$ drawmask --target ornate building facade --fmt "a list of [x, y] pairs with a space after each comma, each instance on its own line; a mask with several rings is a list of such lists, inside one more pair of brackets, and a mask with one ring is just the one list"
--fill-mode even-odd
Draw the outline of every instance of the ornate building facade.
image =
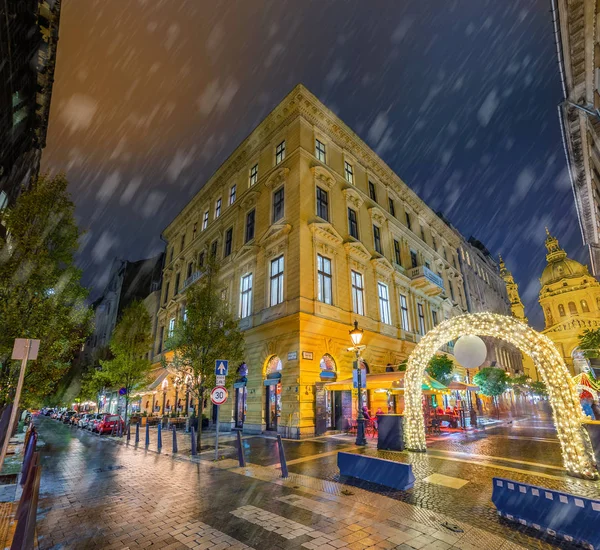
[[592, 271], [597, 276], [600, 272], [600, 110], [600, 19], [598, 15], [598, 4], [596, 0], [551, 0], [558, 57], [564, 100], [559, 107], [559, 116], [578, 219], [584, 242], [589, 248]]
[[600, 284], [589, 272], [586, 266], [568, 257], [566, 252], [560, 248], [558, 240], [548, 233], [545, 244], [547, 249], [547, 264], [540, 279], [541, 286], [539, 302], [544, 312], [545, 327], [542, 332], [552, 340], [561, 353], [572, 374], [575, 375], [588, 369], [588, 362], [581, 355], [578, 338], [585, 329], [597, 329], [600, 325]]
[[[165, 230], [162, 237], [168, 242], [154, 360], [169, 356], [163, 342], [185, 309], [185, 290], [197, 282], [209, 254], [220, 259], [223, 295], [240, 319], [240, 326], [245, 333], [246, 357], [230, 399], [220, 412], [223, 428], [236, 426], [251, 434], [269, 430], [291, 437], [309, 436], [339, 425], [342, 416], [352, 414], [352, 392], [328, 392], [321, 389], [323, 381], [352, 378], [353, 355], [348, 333], [355, 319], [365, 331], [363, 356], [373, 374], [403, 361], [426, 331], [444, 319], [468, 311], [457, 252], [461, 239], [347, 126], [300, 84], [260, 123]], [[175, 399], [174, 380], [166, 381], [173, 394], [167, 400]], [[326, 418], [318, 420], [317, 410], [325, 411]]]

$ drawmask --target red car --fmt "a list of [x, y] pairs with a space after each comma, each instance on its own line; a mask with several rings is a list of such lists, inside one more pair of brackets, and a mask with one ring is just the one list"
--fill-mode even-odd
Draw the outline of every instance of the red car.
[[118, 415], [107, 414], [103, 414], [100, 419], [96, 420], [94, 426], [92, 430], [100, 434], [109, 433], [113, 432], [118, 433], [120, 423], [121, 429], [124, 432], [125, 426], [123, 419]]

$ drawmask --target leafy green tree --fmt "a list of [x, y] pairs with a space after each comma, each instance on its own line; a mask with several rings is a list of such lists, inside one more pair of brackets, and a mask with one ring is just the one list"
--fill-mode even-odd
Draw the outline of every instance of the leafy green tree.
[[543, 381], [535, 381], [530, 384], [532, 393], [539, 396], [547, 396], [548, 394], [547, 388]]
[[3, 219], [7, 232], [6, 242], [0, 241], [0, 406], [12, 401], [20, 362], [10, 360], [15, 337], [41, 339], [38, 359], [29, 363], [26, 373], [22, 397], [24, 406], [38, 405], [56, 390], [58, 384], [69, 369], [74, 353], [84, 342], [91, 330], [92, 311], [85, 303], [88, 292], [80, 283], [81, 272], [74, 264], [74, 256], [78, 249], [78, 242], [81, 235], [74, 218], [74, 207], [67, 189], [67, 180], [63, 174], [55, 176], [41, 175], [17, 200], [14, 206], [3, 213]]
[[579, 348], [587, 359], [592, 359], [600, 357], [600, 328], [596, 329], [585, 329], [579, 337]]
[[401, 372], [405, 372], [407, 369], [408, 360], [406, 359], [405, 358], [398, 366], [398, 371]]
[[79, 399], [82, 401], [90, 401], [97, 402], [99, 394], [106, 388], [110, 388], [112, 384], [107, 372], [95, 369], [84, 373], [81, 379], [81, 388], [79, 394]]
[[[199, 452], [201, 449], [202, 419], [204, 403], [210, 391], [215, 385], [215, 362], [221, 359], [229, 361], [230, 365], [240, 364], [244, 356], [244, 337], [238, 327], [238, 322], [231, 312], [230, 306], [222, 296], [223, 286], [219, 278], [218, 264], [212, 259], [206, 267], [199, 281], [186, 290], [186, 318], [179, 320], [174, 329], [173, 333], [166, 341], [166, 348], [172, 350], [173, 354], [170, 367], [177, 371], [182, 380], [187, 380], [190, 391], [199, 405], [199, 419], [196, 445]], [[231, 384], [235, 375], [230, 367], [227, 384]]]
[[454, 368], [454, 363], [449, 357], [443, 354], [435, 354], [430, 360], [426, 370], [427, 374], [442, 384], [447, 386], [452, 380], [452, 372]]
[[498, 418], [499, 416], [498, 397], [508, 389], [510, 377], [503, 369], [495, 367], [485, 367], [475, 374], [474, 379], [474, 383], [480, 388], [480, 392], [485, 395], [493, 398], [496, 407]]
[[112, 336], [109, 346], [114, 358], [107, 360], [100, 360], [102, 370], [95, 374], [100, 380], [105, 380], [112, 388], [125, 388], [125, 421], [127, 421], [128, 410], [130, 394], [141, 382], [145, 381], [151, 368], [151, 363], [146, 354], [152, 347], [151, 324], [150, 315], [141, 301], [134, 301], [125, 308]]

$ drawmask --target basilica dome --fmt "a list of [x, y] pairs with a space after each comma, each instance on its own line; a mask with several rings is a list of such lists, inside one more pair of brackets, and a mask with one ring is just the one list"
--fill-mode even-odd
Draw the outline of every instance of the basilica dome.
[[542, 287], [559, 281], [563, 279], [574, 278], [578, 278], [584, 276], [589, 276], [588, 267], [568, 257], [565, 251], [561, 249], [557, 239], [549, 234], [547, 229], [547, 237], [545, 243], [548, 251], [546, 258], [548, 263], [544, 270], [540, 279]]

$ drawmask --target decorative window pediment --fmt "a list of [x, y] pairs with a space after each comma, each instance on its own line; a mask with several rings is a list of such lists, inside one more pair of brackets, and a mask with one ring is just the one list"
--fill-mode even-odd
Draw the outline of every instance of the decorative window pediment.
[[329, 190], [335, 185], [335, 178], [331, 172], [321, 166], [315, 166], [311, 168], [311, 169], [316, 183], [320, 185]]
[[353, 239], [344, 243], [344, 247], [348, 256], [363, 264], [371, 259], [371, 254], [360, 241]]
[[343, 191], [345, 197], [348, 205], [353, 208], [358, 209], [360, 208], [364, 201], [358, 192], [354, 189], [350, 187], [346, 187]]
[[264, 235], [263, 235], [259, 241], [259, 244], [264, 247], [273, 243], [289, 234], [292, 228], [291, 224], [276, 224], [271, 225]]
[[333, 227], [330, 223], [314, 222], [308, 225], [315, 238], [335, 245], [339, 245], [343, 243], [343, 239], [341, 236]]
[[266, 186], [272, 189], [275, 189], [281, 185], [285, 183], [290, 170], [287, 168], [281, 168], [274, 171], [265, 182]]
[[240, 203], [241, 208], [248, 209], [256, 205], [260, 194], [259, 190], [252, 190], [246, 193]]
[[381, 226], [385, 224], [386, 218], [384, 211], [378, 207], [372, 207], [370, 208], [369, 209], [369, 213], [373, 221], [373, 222], [377, 223]]
[[233, 258], [236, 263], [243, 260], [246, 256], [252, 252], [255, 252], [259, 247], [255, 244], [245, 244], [234, 254]]
[[371, 263], [376, 271], [378, 275], [386, 279], [389, 279], [391, 275], [395, 272], [394, 268], [390, 262], [384, 257], [379, 257], [371, 259]]

